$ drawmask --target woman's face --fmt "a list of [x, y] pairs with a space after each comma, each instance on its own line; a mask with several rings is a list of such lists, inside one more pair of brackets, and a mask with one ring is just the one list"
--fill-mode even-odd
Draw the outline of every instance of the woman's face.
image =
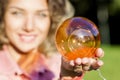
[[9, 0], [8, 6], [7, 6], [5, 14], [4, 19], [5, 30], [8, 38], [12, 46], [13, 46], [19, 50], [19, 51], [24, 52], [28, 52], [32, 50], [35, 50], [45, 39], [49, 30], [50, 24], [50, 17], [48, 9], [48, 5], [46, 0]]

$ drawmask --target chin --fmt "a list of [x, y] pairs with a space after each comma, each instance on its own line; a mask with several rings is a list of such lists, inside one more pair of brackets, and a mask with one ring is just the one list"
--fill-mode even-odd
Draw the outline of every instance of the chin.
[[23, 47], [19, 47], [18, 50], [22, 53], [28, 53], [32, 52], [36, 50], [36, 47], [24, 46]]

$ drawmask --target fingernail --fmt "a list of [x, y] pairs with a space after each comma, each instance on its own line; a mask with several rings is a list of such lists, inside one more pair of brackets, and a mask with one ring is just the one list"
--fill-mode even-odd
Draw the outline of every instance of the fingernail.
[[101, 66], [104, 64], [103, 61], [99, 60], [101, 61], [98, 61], [98, 65]]
[[79, 58], [78, 57], [75, 61], [76, 64], [80, 65], [81, 63], [81, 59]]
[[99, 57], [103, 57], [104, 56], [104, 52], [100, 47], [97, 51], [97, 52], [96, 56]]
[[81, 62], [84, 64], [87, 64], [88, 62], [88, 58], [83, 58]]
[[70, 63], [71, 67], [72, 66], [76, 65], [74, 64], [74, 60], [71, 60]]

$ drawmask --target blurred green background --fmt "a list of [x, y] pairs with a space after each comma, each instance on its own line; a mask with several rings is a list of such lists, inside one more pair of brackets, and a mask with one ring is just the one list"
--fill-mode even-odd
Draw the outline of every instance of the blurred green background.
[[[105, 53], [105, 56], [102, 58], [100, 58], [104, 61], [104, 65], [100, 68], [101, 73], [106, 79], [107, 80], [119, 80], [120, 78], [120, 70], [119, 72], [120, 68], [120, 53], [119, 55], [120, 51], [120, 45], [101, 45], [101, 46], [103, 49]], [[90, 71], [92, 72], [87, 72], [85, 75], [85, 76], [84, 80], [103, 80], [99, 75], [98, 71]]]

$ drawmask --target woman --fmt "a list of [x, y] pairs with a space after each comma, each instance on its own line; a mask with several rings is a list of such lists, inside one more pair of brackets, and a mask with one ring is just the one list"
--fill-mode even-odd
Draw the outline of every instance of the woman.
[[[92, 69], [96, 69], [102, 66], [103, 62], [98, 60], [98, 61], [91, 59], [92, 62], [89, 62], [90, 59], [86, 58], [82, 59], [79, 58], [74, 61], [67, 62], [63, 59], [62, 58], [63, 64], [61, 64], [61, 57], [55, 49], [53, 41], [54, 33], [55, 30], [57, 25], [60, 21], [64, 20], [63, 16], [65, 16], [69, 14], [65, 11], [70, 11], [65, 7], [68, 7], [68, 3], [65, 2], [68, 0], [0, 0], [0, 31], [0, 43], [2, 47], [1, 46], [0, 57], [0, 63], [3, 65], [0, 65], [0, 79], [3, 80], [54, 80], [59, 80], [57, 79], [66, 80], [73, 80], [77, 79], [81, 80], [82, 76], [81, 72], [86, 70], [90, 70], [91, 65]], [[100, 47], [96, 52], [96, 56], [99, 58], [103, 56], [103, 52]], [[82, 70], [73, 69], [73, 67], [77, 65], [81, 65], [82, 64], [84, 65]], [[89, 63], [89, 66], [84, 66]], [[71, 73], [69, 72], [73, 73], [75, 74], [69, 74]], [[62, 75], [61, 76], [61, 77], [58, 76]]]

